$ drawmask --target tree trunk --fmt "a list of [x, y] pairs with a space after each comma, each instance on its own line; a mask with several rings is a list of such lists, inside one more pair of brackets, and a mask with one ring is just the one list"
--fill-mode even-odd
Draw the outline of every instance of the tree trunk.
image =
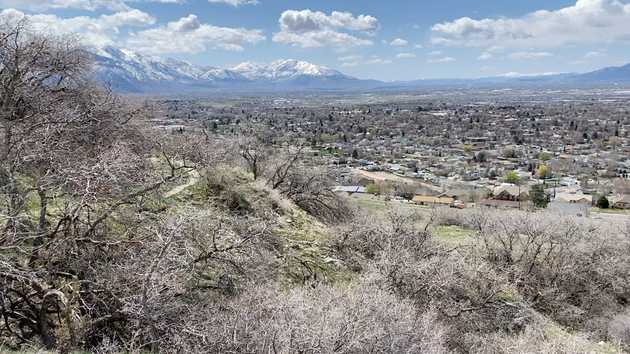
[[34, 247], [31, 252], [29, 264], [33, 264], [39, 257], [39, 246], [43, 245], [47, 230], [46, 223], [47, 225], [47, 212], [48, 198], [46, 192], [43, 188], [39, 187], [37, 190], [40, 205], [38, 225], [37, 229], [37, 233], [33, 243]]
[[50, 350], [55, 348], [56, 340], [51, 327], [48, 320], [47, 307], [48, 306], [47, 301], [48, 300], [45, 296], [39, 311], [38, 326], [39, 336], [45, 348]]
[[37, 237], [35, 240], [35, 245], [39, 245], [43, 244], [45, 236], [47, 232], [46, 223], [47, 225], [47, 214], [48, 198], [45, 190], [38, 188], [38, 195], [40, 204], [39, 219], [37, 233]]

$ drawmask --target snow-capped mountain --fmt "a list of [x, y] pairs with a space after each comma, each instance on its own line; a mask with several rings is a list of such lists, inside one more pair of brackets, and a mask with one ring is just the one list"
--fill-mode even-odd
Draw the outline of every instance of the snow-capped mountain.
[[267, 65], [246, 62], [229, 69], [197, 66], [184, 61], [144, 55], [127, 50], [109, 47], [94, 50], [95, 68], [95, 78], [119, 91], [128, 92], [163, 93], [171, 91], [201, 91], [213, 89], [254, 90], [310, 89], [315, 88], [327, 89], [342, 88], [360, 83], [361, 81], [329, 68], [297, 60], [279, 60]]
[[350, 77], [345, 75], [338, 71], [322, 66], [315, 65], [304, 61], [290, 59], [274, 61], [269, 65], [264, 65], [248, 62], [243, 63], [231, 69], [233, 71], [238, 73], [251, 80], [269, 80], [271, 81], [292, 79], [304, 76], [350, 79]]
[[113, 77], [119, 75], [124, 77], [129, 80], [146, 81], [177, 80], [193, 80], [203, 74], [203, 70], [191, 64], [173, 59], [163, 59], [155, 57], [145, 56], [139, 54], [131, 51], [109, 47], [105, 47], [94, 52], [95, 56], [96, 68], [97, 75], [105, 75]]
[[197, 79], [201, 80], [214, 81], [225, 81], [244, 82], [249, 79], [239, 73], [228, 69], [214, 68], [208, 68], [204, 73], [200, 75]]
[[204, 94], [219, 91], [252, 92], [297, 91], [303, 90], [316, 91], [347, 90], [388, 90], [392, 91], [416, 89], [473, 88], [567, 87], [630, 87], [630, 64], [622, 67], [606, 68], [591, 73], [523, 76], [509, 77], [504, 76], [475, 79], [420, 80], [401, 82], [383, 82], [372, 80], [362, 80], [351, 77], [333, 69], [298, 60], [279, 60], [267, 65], [249, 62], [243, 63], [228, 69], [200, 66], [176, 59], [167, 59], [139, 54], [128, 50], [108, 47], [94, 50], [95, 78], [117, 91], [131, 93], [170, 94]]

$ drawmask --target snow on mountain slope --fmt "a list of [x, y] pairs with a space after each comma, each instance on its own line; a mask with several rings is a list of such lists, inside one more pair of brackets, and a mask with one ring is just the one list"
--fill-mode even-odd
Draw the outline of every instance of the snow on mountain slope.
[[209, 69], [197, 78], [202, 80], [217, 81], [233, 81], [238, 82], [247, 81], [249, 79], [239, 73], [231, 70], [218, 68], [209, 68]]
[[231, 69], [252, 80], [284, 80], [304, 76], [327, 78], [337, 77], [340, 78], [350, 78], [338, 71], [322, 66], [315, 65], [304, 61], [300, 61], [292, 59], [274, 61], [269, 65], [262, 65], [249, 62], [242, 63]]
[[189, 63], [173, 59], [168, 59], [164, 60], [160, 58], [148, 56], [144, 56], [134, 52], [110, 47], [106, 47], [94, 52], [95, 58], [97, 74], [115, 74], [131, 80], [146, 81], [181, 80], [196, 80], [204, 71]]
[[108, 84], [114, 88], [126, 91], [143, 91], [147, 89], [159, 89], [159, 84], [170, 87], [192, 85], [196, 88], [207, 86], [213, 87], [229, 85], [248, 85], [281, 84], [292, 83], [298, 86], [304, 86], [317, 85], [320, 79], [330, 83], [336, 80], [344, 82], [351, 80], [356, 80], [332, 69], [303, 61], [293, 60], [279, 60], [267, 65], [245, 62], [231, 69], [198, 66], [184, 61], [147, 56], [127, 50], [109, 47], [94, 50], [96, 78]]
[[318, 66], [307, 62], [294, 60], [280, 60], [272, 63], [269, 67], [275, 78], [282, 78], [300, 76], [329, 77], [346, 77], [342, 73], [323, 66]]
[[630, 65], [608, 68], [584, 74], [568, 74], [516, 77], [495, 77], [478, 79], [422, 80], [386, 83], [373, 80], [362, 80], [347, 76], [336, 70], [306, 62], [291, 59], [274, 61], [269, 65], [245, 62], [229, 69], [200, 66], [174, 59], [167, 59], [139, 54], [132, 51], [110, 47], [93, 50], [95, 61], [95, 78], [117, 91], [127, 92], [168, 94], [205, 93], [211, 90], [236, 91], [257, 91], [338, 90], [401, 89], [435, 87], [564, 87], [592, 87], [630, 85]]
[[262, 79], [260, 78], [266, 79], [270, 79], [268, 71], [266, 66], [260, 64], [249, 62], [244, 62], [230, 69], [231, 70], [251, 80]]

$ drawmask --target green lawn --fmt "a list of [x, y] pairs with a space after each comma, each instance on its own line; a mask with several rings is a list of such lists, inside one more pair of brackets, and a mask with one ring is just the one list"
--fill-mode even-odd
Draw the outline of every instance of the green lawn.
[[370, 212], [381, 212], [386, 211], [395, 207], [408, 209], [415, 210], [423, 210], [425, 211], [433, 209], [429, 206], [422, 206], [411, 203], [407, 203], [394, 200], [390, 201], [383, 200], [380, 197], [369, 194], [352, 194], [349, 199], [355, 203], [358, 206]]
[[371, 212], [378, 212], [386, 210], [391, 207], [389, 203], [376, 197], [372, 195], [364, 194], [355, 194], [350, 197], [351, 201], [352, 200], [360, 207], [365, 209]]
[[469, 239], [475, 232], [460, 226], [447, 226], [439, 225], [432, 228], [433, 233], [440, 241], [444, 241], [448, 243], [454, 243], [456, 244], [461, 243]]

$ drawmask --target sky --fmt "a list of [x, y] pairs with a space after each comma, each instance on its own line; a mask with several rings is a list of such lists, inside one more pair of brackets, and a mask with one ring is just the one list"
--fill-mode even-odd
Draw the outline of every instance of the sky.
[[443, 0], [437, 1], [409, 0], [0, 0], [0, 23], [26, 17], [36, 30], [76, 36], [87, 46], [114, 46], [161, 57], [172, 57], [200, 65], [228, 68], [243, 62], [267, 63], [281, 59], [296, 59], [330, 67], [359, 78], [389, 81], [438, 78], [469, 78], [506, 75], [511, 76], [567, 72], [586, 72], [603, 67], [630, 64], [630, 0], [537, 0], [517, 1], [495, 0]]

